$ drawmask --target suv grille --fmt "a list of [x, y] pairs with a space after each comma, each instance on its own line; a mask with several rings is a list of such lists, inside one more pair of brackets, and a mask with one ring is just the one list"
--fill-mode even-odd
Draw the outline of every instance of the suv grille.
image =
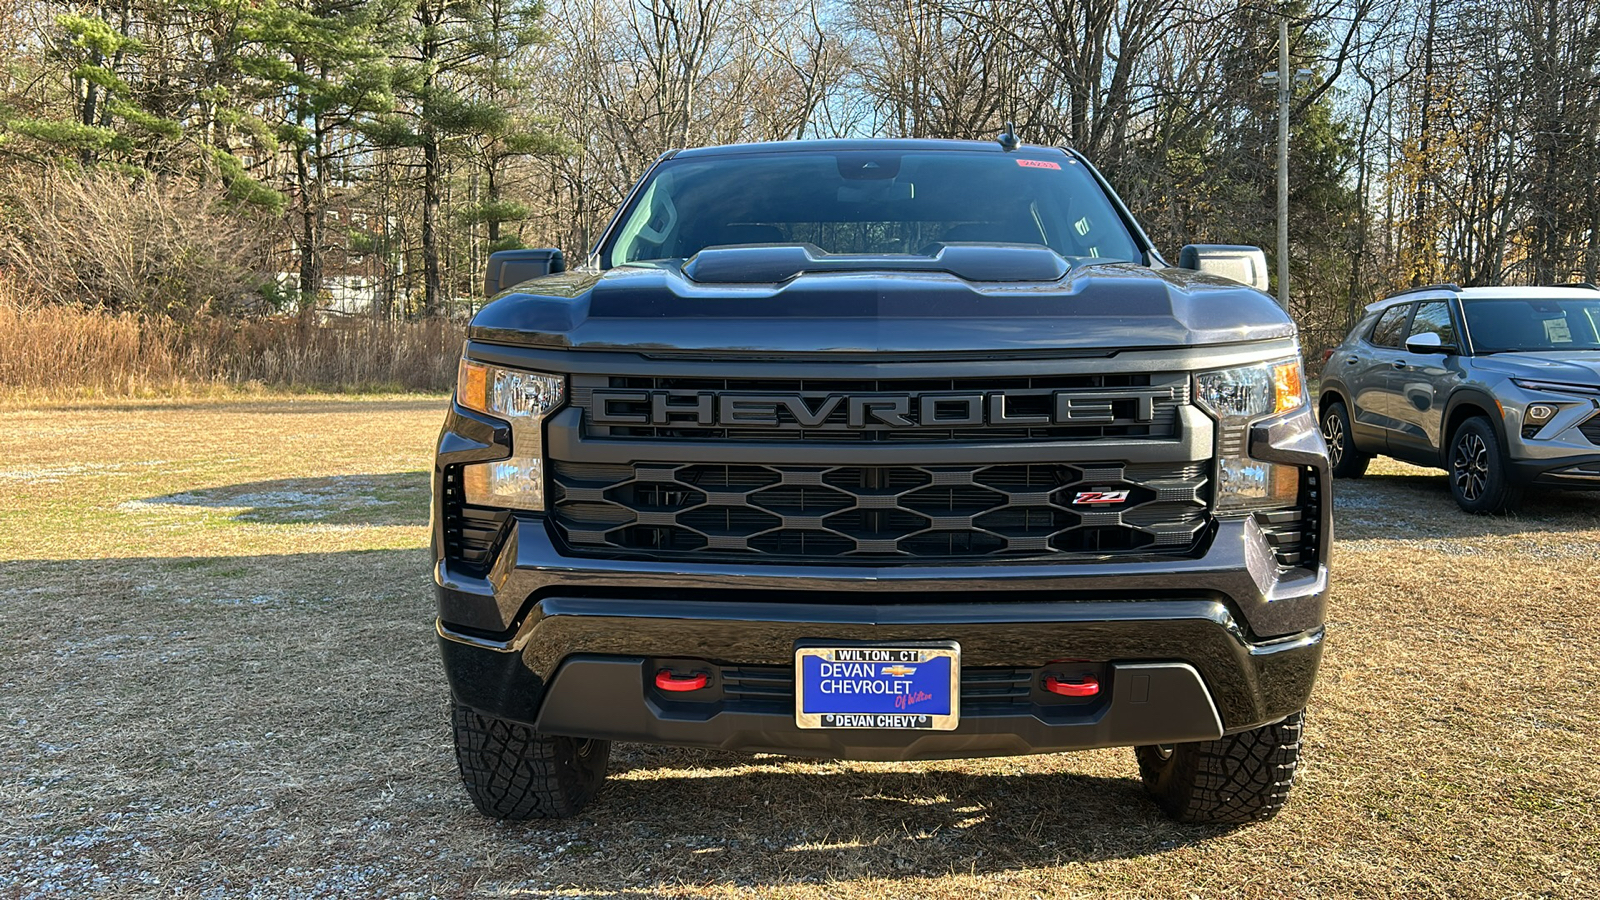
[[[571, 403], [585, 412], [587, 433], [597, 438], [665, 441], [856, 442], [866, 441], [951, 442], [1083, 441], [1110, 438], [1169, 438], [1177, 433], [1178, 409], [1190, 400], [1187, 376], [1171, 374], [1088, 374], [1018, 377], [858, 380], [822, 379], [786, 380], [677, 377], [572, 376]], [[905, 424], [895, 425], [859, 408], [852, 420], [852, 403], [903, 403]], [[740, 404], [740, 411], [723, 416], [721, 401]], [[795, 412], [816, 418], [802, 424]]]
[[[814, 466], [642, 463], [631, 465], [587, 464], [552, 461], [553, 523], [573, 549], [654, 557], [715, 554], [767, 558], [900, 558], [1023, 557], [1189, 551], [1206, 523], [1208, 480], [1204, 465], [1099, 463], [960, 466]], [[1083, 503], [1080, 494], [1124, 492], [1126, 498], [1103, 504]]]
[[1597, 414], [1584, 422], [1579, 426], [1580, 430], [1591, 443], [1600, 446], [1600, 414]]

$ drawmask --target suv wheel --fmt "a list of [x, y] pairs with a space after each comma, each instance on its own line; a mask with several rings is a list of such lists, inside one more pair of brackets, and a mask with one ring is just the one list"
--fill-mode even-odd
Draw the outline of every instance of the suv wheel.
[[453, 733], [460, 773], [468, 794], [479, 811], [494, 818], [517, 820], [565, 818], [576, 814], [591, 800], [604, 780], [611, 742], [542, 734], [523, 724], [484, 715], [460, 704], [452, 704]]
[[1329, 404], [1322, 416], [1321, 429], [1328, 451], [1333, 476], [1339, 478], [1359, 478], [1363, 476], [1372, 457], [1360, 451], [1354, 445], [1352, 428], [1347, 408], [1342, 402], [1336, 401]]
[[1520, 498], [1521, 490], [1510, 482], [1497, 438], [1488, 420], [1482, 417], [1473, 417], [1462, 423], [1452, 437], [1449, 456], [1450, 491], [1462, 509], [1468, 512], [1482, 514], [1506, 512], [1513, 508]]
[[1182, 823], [1243, 824], [1271, 819], [1284, 805], [1296, 773], [1300, 755], [1304, 711], [1274, 724], [1211, 741], [1137, 747], [1136, 752], [1145, 789], [1166, 814]]

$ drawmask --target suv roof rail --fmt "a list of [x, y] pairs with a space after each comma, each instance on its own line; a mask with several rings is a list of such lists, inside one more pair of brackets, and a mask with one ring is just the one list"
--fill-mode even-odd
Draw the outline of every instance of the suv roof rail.
[[1558, 284], [1542, 285], [1546, 287], [1576, 288], [1581, 289], [1600, 290], [1600, 286], [1598, 286], [1594, 283], [1585, 281], [1579, 282], [1570, 282]]
[[1414, 286], [1390, 293], [1383, 298], [1385, 300], [1414, 293], [1443, 290], [1455, 293], [1461, 293], [1461, 287], [1454, 283], [1437, 283], [1433, 284]]

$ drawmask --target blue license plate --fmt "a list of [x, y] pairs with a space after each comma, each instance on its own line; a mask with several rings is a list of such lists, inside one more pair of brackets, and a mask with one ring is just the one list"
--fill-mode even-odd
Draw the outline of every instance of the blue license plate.
[[952, 641], [934, 645], [808, 646], [796, 648], [796, 722], [800, 728], [855, 728], [933, 730], [954, 730], [959, 721], [960, 647]]

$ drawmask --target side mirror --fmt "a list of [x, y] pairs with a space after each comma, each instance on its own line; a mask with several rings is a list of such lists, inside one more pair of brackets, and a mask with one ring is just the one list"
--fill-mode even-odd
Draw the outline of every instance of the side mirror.
[[1256, 247], [1240, 245], [1191, 245], [1184, 246], [1180, 252], [1179, 267], [1222, 277], [1253, 287], [1266, 293], [1270, 286], [1267, 264], [1264, 251]]
[[1456, 347], [1444, 344], [1438, 334], [1430, 332], [1413, 335], [1406, 339], [1405, 346], [1407, 352], [1419, 354], [1447, 354], [1456, 352]]
[[564, 272], [566, 268], [562, 251], [554, 248], [498, 251], [490, 255], [485, 278], [485, 297], [492, 297], [505, 289], [533, 278]]

